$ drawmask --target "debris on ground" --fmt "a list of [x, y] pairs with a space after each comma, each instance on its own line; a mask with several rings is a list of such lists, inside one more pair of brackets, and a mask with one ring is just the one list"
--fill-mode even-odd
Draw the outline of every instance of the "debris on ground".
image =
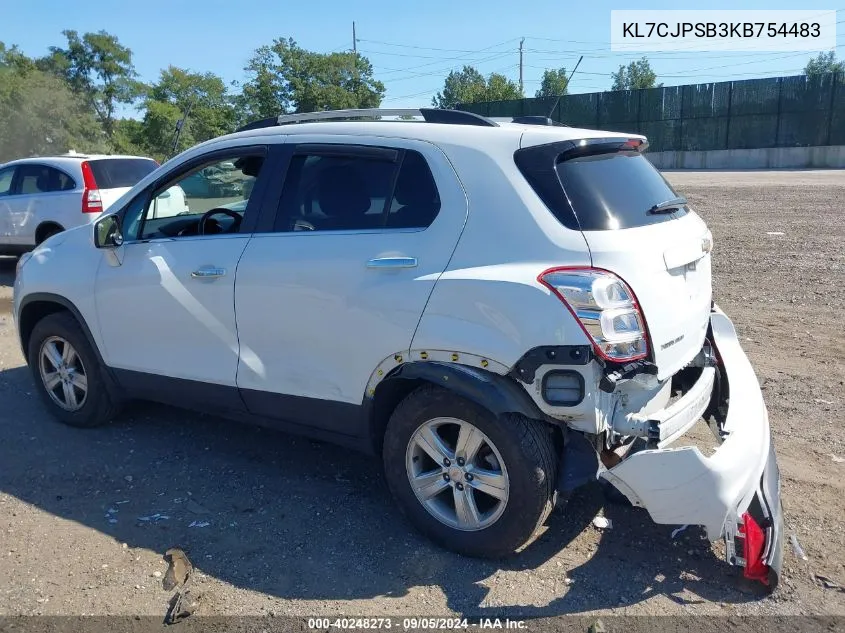
[[190, 588], [186, 588], [175, 593], [169, 603], [169, 607], [164, 619], [164, 624], [169, 625], [174, 624], [186, 618], [194, 613], [199, 606], [200, 594], [195, 594]]
[[689, 526], [686, 524], [679, 527], [672, 531], [670, 535], [671, 539], [675, 539], [679, 534], [686, 530]]
[[193, 614], [199, 605], [200, 594], [194, 592], [190, 586], [190, 582], [193, 569], [192, 564], [183, 550], [179, 548], [171, 548], [166, 551], [165, 559], [170, 564], [162, 584], [165, 590], [170, 590], [179, 587], [178, 591], [171, 597], [166, 615], [164, 619], [165, 624], [173, 624]]
[[588, 633], [606, 633], [606, 629], [603, 623], [599, 618], [594, 623], [590, 625], [588, 629]]
[[765, 233], [768, 235], [773, 236], [783, 236], [784, 234], [784, 232], [778, 231], [770, 231]]
[[832, 454], [830, 454], [831, 457], [834, 463], [845, 463], [845, 458]]
[[206, 521], [194, 521], [190, 523], [188, 527], [191, 528], [195, 527], [198, 528], [202, 528], [206, 527], [210, 525], [210, 522]]
[[157, 513], [149, 516], [138, 517], [138, 520], [144, 522], [156, 522], [162, 520], [169, 520], [170, 516]]
[[830, 405], [835, 404], [831, 401], [817, 398], [813, 401], [818, 404]]
[[840, 584], [834, 581], [828, 577], [818, 574], [814, 574], [814, 578], [826, 589], [834, 589], [842, 591], [845, 590]]
[[189, 499], [186, 505], [187, 510], [194, 514], [210, 514], [210, 511], [192, 499]]
[[808, 558], [800, 544], [795, 534], [790, 535], [790, 541], [794, 554], [800, 559], [804, 561], [808, 561]]
[[601, 516], [597, 516], [593, 518], [592, 522], [595, 527], [601, 529], [612, 529], [612, 521], [605, 517]]
[[170, 564], [163, 580], [163, 588], [168, 591], [178, 586], [184, 585], [188, 580], [193, 570], [192, 564], [183, 550], [179, 548], [171, 548], [166, 551], [164, 558]]

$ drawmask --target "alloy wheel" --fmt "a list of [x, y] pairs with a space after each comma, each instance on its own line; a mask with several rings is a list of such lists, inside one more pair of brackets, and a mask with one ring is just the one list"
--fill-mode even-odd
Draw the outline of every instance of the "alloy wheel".
[[430, 514], [449, 527], [464, 531], [477, 531], [489, 527], [500, 518], [507, 504], [509, 492], [509, 478], [504, 462], [498, 450], [488, 436], [469, 422], [455, 418], [444, 417], [427, 420], [412, 435], [406, 451], [406, 468], [408, 479], [417, 498]]

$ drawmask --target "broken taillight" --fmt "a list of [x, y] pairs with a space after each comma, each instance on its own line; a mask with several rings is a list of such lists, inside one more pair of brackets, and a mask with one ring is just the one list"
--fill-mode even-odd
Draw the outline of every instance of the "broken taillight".
[[739, 527], [738, 534], [743, 540], [743, 556], [745, 560], [745, 566], [743, 574], [746, 578], [759, 581], [766, 585], [769, 585], [769, 566], [764, 563], [763, 556], [765, 545], [765, 532], [747, 511], [742, 517], [743, 525]]
[[648, 353], [647, 331], [644, 317], [634, 294], [624, 281], [609, 271], [593, 268], [562, 267], [547, 270], [539, 275], [538, 281], [551, 290], [566, 306], [592, 341], [595, 351], [600, 357], [613, 362], [629, 361], [645, 358]]

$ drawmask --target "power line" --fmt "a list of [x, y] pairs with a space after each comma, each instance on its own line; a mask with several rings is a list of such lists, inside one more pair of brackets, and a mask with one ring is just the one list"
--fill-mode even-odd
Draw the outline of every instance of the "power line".
[[[400, 70], [398, 69], [389, 72], [403, 72], [420, 68], [428, 67], [449, 61], [456, 61], [468, 58], [470, 56], [459, 56], [451, 58], [441, 58], [439, 61], [429, 62], [415, 66], [405, 68]], [[502, 42], [479, 49], [473, 52], [473, 54], [481, 54], [486, 52], [490, 52], [491, 49], [500, 47], [515, 41], [520, 38], [512, 38]], [[382, 54], [380, 51], [369, 51], [368, 54]], [[511, 53], [511, 51], [497, 51], [497, 53], [507, 54]]]
[[[416, 78], [442, 74], [448, 72], [462, 68], [465, 64], [462, 63], [452, 66], [429, 71], [421, 73], [416, 73], [401, 77], [396, 78], [382, 79], [383, 82], [398, 82]], [[474, 64], [480, 64], [499, 59], [511, 55], [511, 52], [507, 52], [503, 53], [498, 53], [489, 57], [480, 60], [476, 60]]]

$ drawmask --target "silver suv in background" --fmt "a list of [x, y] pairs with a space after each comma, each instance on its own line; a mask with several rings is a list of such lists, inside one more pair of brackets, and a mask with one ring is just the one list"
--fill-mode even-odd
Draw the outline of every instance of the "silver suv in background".
[[[158, 163], [150, 158], [131, 156], [87, 155], [70, 153], [62, 156], [29, 158], [12, 161], [0, 166], [0, 254], [16, 255], [30, 250], [54, 234], [73, 227], [91, 223], [114, 202], [139, 181], [158, 167]], [[172, 191], [167, 203], [174, 207], [172, 216], [185, 209], [184, 196], [178, 191]]]

